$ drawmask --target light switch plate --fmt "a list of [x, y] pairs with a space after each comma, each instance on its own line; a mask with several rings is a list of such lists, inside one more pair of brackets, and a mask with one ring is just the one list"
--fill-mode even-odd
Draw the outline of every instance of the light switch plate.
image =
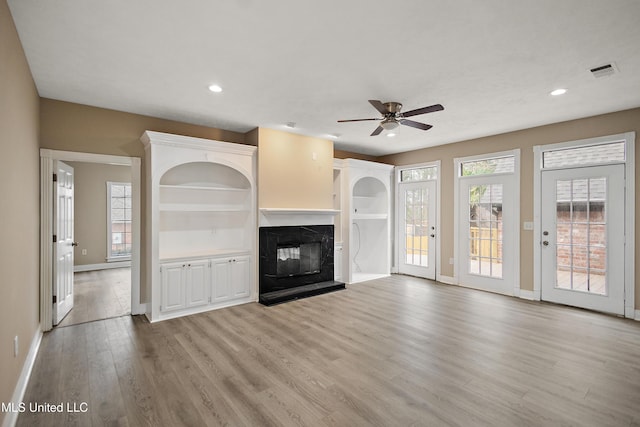
[[529, 221], [525, 221], [523, 224], [523, 229], [526, 230], [533, 230], [534, 226], [534, 223]]

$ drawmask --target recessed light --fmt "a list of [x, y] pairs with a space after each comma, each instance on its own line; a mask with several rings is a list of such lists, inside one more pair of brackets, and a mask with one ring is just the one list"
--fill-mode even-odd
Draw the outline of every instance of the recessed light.
[[339, 138], [340, 135], [338, 134], [328, 134], [328, 137], [332, 139], [336, 139]]
[[389, 137], [394, 137], [397, 135], [394, 133], [387, 133], [386, 136]]
[[565, 94], [567, 91], [567, 89], [561, 88], [554, 90], [550, 93], [553, 96], [557, 96]]
[[218, 85], [217, 84], [213, 84], [208, 87], [211, 92], [218, 93], [222, 92], [222, 88]]
[[294, 122], [288, 122], [284, 125], [288, 128], [294, 128], [296, 127], [296, 123]]

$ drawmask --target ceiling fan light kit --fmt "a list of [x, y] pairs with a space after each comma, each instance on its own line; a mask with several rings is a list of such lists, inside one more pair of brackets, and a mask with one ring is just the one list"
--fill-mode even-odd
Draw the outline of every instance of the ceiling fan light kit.
[[400, 124], [396, 121], [391, 119], [384, 119], [380, 124], [381, 127], [385, 130], [392, 130], [398, 127], [399, 125]]
[[368, 119], [360, 119], [338, 120], [339, 123], [347, 122], [366, 121], [375, 121], [380, 120], [379, 126], [372, 132], [371, 136], [375, 136], [380, 134], [384, 130], [390, 131], [396, 128], [400, 125], [403, 125], [423, 130], [429, 130], [432, 125], [422, 123], [406, 119], [407, 117], [445, 110], [441, 104], [435, 104], [430, 106], [412, 110], [404, 113], [401, 112], [402, 104], [397, 102], [387, 102], [383, 103], [378, 100], [369, 100], [369, 103], [382, 115], [381, 119], [372, 118]]

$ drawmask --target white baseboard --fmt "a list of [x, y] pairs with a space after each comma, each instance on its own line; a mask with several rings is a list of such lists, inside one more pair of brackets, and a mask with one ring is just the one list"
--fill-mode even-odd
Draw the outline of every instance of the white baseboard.
[[[20, 375], [13, 394], [11, 401], [16, 407], [22, 402], [37, 355], [43, 334], [39, 326], [33, 338], [27, 355]], [[6, 412], [3, 423], [3, 427], [12, 427], [16, 424], [19, 412], [15, 411], [13, 412]]]
[[443, 283], [452, 285], [456, 285], [457, 283], [457, 279], [454, 277], [441, 275], [437, 275], [436, 280], [437, 281]]
[[520, 289], [518, 297], [523, 299], [530, 300], [535, 300], [534, 291], [532, 291]]
[[131, 267], [131, 261], [121, 261], [117, 262], [112, 262], [106, 263], [92, 264], [78, 265], [74, 266], [74, 272], [80, 272], [100, 270], [118, 268]]
[[640, 321], [640, 310], [635, 310], [635, 319], [636, 321]]

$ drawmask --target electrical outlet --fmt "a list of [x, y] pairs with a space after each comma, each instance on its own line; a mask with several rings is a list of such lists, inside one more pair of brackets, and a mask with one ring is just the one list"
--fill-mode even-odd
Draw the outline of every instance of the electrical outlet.
[[87, 255], [87, 249], [82, 249], [82, 255]]
[[17, 335], [14, 338], [14, 357], [18, 357], [19, 351], [19, 339]]
[[523, 221], [523, 229], [526, 230], [530, 231], [533, 230], [534, 226], [534, 223], [529, 221], [525, 221], [524, 223]]

